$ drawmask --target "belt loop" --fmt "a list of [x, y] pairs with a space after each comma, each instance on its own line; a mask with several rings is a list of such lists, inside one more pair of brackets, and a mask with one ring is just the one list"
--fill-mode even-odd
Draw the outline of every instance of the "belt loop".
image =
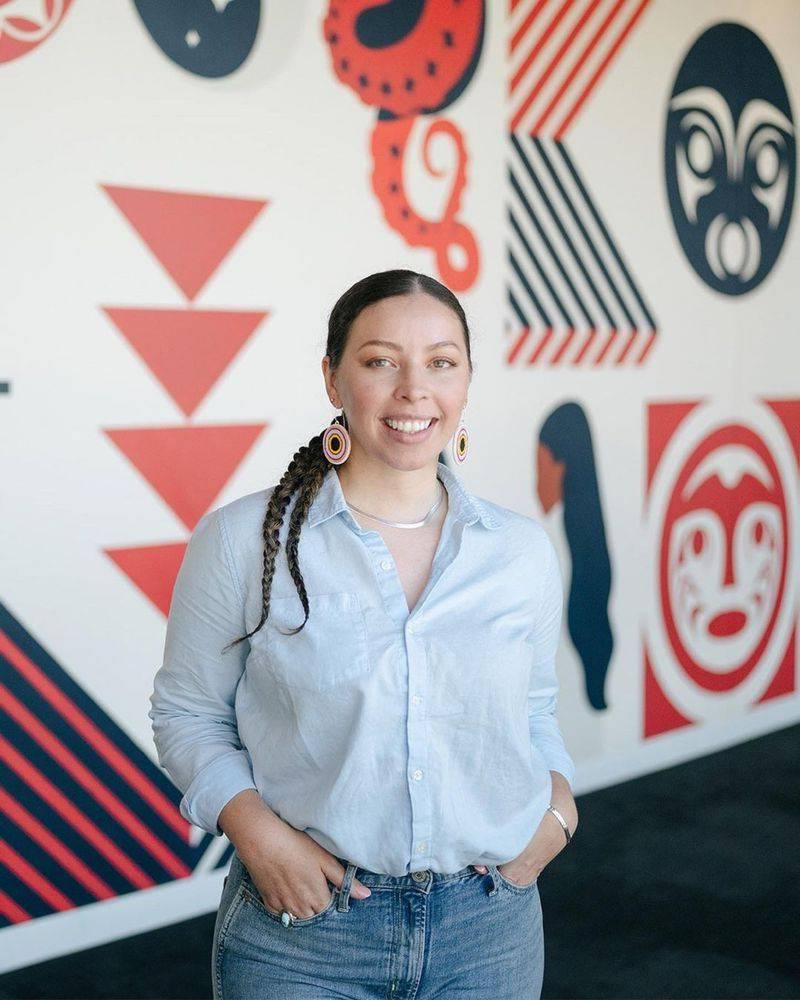
[[337, 906], [338, 911], [343, 912], [348, 912], [350, 908], [349, 903], [350, 888], [357, 869], [356, 865], [348, 861], [341, 887], [338, 891], [339, 895], [339, 900]]
[[492, 888], [488, 891], [488, 895], [494, 895], [497, 891], [499, 883], [499, 876], [497, 870], [497, 866], [491, 864], [487, 866], [489, 874], [492, 880]]

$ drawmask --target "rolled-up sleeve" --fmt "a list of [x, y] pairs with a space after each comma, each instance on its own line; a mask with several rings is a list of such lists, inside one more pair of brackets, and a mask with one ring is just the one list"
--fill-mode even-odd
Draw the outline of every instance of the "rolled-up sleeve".
[[561, 773], [573, 789], [575, 765], [566, 748], [557, 720], [558, 686], [556, 670], [556, 655], [559, 642], [563, 603], [562, 581], [557, 554], [551, 540], [545, 535], [546, 560], [539, 603], [539, 613], [532, 633], [534, 650], [528, 695], [528, 715], [531, 740], [544, 759], [549, 769]]
[[235, 573], [221, 508], [202, 516], [192, 533], [173, 590], [167, 626], [163, 664], [156, 674], [149, 713], [159, 762], [183, 795], [179, 810], [189, 822], [214, 835], [221, 835], [217, 817], [226, 803], [242, 790], [255, 787], [250, 756], [241, 744], [236, 724], [235, 693], [245, 667], [249, 644], [247, 639], [223, 653], [224, 646], [245, 632], [244, 605]]

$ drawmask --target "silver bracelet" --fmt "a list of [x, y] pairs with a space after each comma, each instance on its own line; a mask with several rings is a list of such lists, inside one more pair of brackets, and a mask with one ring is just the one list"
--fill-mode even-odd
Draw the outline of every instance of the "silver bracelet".
[[556, 818], [563, 828], [566, 836], [566, 841], [568, 845], [572, 838], [569, 828], [561, 813], [551, 805], [545, 810], [552, 813]]

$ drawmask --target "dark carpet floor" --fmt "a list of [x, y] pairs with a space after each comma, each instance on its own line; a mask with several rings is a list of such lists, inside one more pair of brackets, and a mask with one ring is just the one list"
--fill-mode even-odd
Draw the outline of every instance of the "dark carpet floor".
[[[638, 1000], [642, 998], [800, 998], [800, 726], [793, 726], [709, 756], [579, 797], [580, 825], [573, 844], [556, 858], [539, 880], [545, 924], [546, 966], [542, 998]], [[170, 1000], [210, 997], [209, 959], [213, 915], [0, 976], [1, 1000], [89, 1000], [95, 998]]]

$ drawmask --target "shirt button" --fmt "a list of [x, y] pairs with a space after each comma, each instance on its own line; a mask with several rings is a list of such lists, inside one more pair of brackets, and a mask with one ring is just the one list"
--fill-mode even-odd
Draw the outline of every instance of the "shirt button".
[[414, 630], [414, 625], [410, 623], [407, 627], [408, 632], [413, 634]]
[[413, 696], [412, 697], [412, 704], [416, 705], [420, 704], [422, 700], [420, 696], [415, 695]]
[[392, 568], [392, 564], [391, 560], [387, 559], [383, 559], [380, 563], [381, 570], [387, 571]]
[[413, 778], [416, 780], [421, 780], [423, 776], [423, 774], [422, 770], [418, 769], [413, 772]]
[[427, 843], [425, 842], [421, 842], [421, 843], [417, 845], [417, 849], [418, 853], [423, 853], [427, 848]]

